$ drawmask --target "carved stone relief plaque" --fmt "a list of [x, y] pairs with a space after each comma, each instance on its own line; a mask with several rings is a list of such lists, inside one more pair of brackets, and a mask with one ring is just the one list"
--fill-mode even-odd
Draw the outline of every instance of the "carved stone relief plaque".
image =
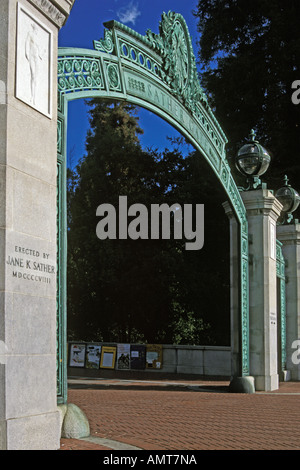
[[52, 43], [52, 32], [38, 19], [28, 10], [18, 3], [17, 36], [16, 69], [16, 97], [43, 114], [50, 118], [52, 117]]

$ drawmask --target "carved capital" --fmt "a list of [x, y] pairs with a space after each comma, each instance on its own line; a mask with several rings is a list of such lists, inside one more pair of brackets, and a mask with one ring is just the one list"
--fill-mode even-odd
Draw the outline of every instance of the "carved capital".
[[270, 217], [276, 222], [281, 212], [282, 206], [278, 200], [275, 197], [271, 191], [267, 190], [256, 190], [252, 191], [245, 191], [241, 193], [242, 198], [247, 211], [247, 216], [257, 216], [261, 215]]
[[236, 219], [233, 208], [232, 207], [228, 201], [225, 201], [222, 205], [224, 209], [226, 215], [228, 216], [229, 220], [236, 220]]

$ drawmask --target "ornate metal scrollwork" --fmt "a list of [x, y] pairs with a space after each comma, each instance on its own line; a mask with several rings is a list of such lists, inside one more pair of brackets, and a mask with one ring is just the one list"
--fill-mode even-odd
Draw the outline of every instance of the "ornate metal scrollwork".
[[185, 106], [192, 111], [195, 111], [196, 103], [200, 101], [207, 104], [207, 99], [204, 92], [199, 83], [194, 54], [187, 26], [185, 20], [180, 14], [169, 11], [167, 14], [163, 13], [160, 25], [160, 35], [157, 35], [148, 30], [146, 36], [152, 48], [156, 49], [163, 56], [163, 71], [161, 75], [164, 80], [171, 88], [173, 92], [179, 99], [183, 99]]
[[58, 67], [58, 89], [65, 92], [88, 88], [103, 88], [103, 80], [100, 60], [93, 58], [67, 58], [63, 57], [59, 58]]
[[109, 64], [107, 67], [107, 73], [109, 82], [109, 86], [111, 89], [115, 89], [119, 87], [120, 83], [120, 76], [118, 68], [118, 66], [114, 64]]
[[94, 42], [94, 46], [95, 50], [102, 51], [100, 52], [113, 53], [114, 51], [114, 44], [112, 32], [109, 30], [105, 30], [105, 35], [104, 39], [96, 40]]

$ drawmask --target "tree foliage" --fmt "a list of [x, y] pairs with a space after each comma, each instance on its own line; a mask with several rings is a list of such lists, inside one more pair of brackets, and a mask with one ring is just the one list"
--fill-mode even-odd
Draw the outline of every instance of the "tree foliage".
[[[136, 342], [141, 341], [165, 343], [214, 344], [229, 344], [229, 294], [228, 223], [221, 204], [225, 197], [200, 156], [195, 151], [183, 159], [181, 148], [183, 141], [178, 140], [162, 153], [142, 148], [139, 141], [140, 130], [134, 107], [124, 103], [116, 103], [94, 100], [90, 102], [90, 118], [91, 128], [86, 139], [86, 153], [73, 171], [69, 170], [68, 189], [68, 325], [69, 335], [77, 339], [105, 341]], [[151, 204], [205, 204], [205, 234], [210, 234], [205, 238], [204, 249], [197, 251], [185, 251], [185, 240], [108, 240], [99, 240], [96, 235], [96, 208], [103, 203], [110, 203], [117, 209], [120, 195], [128, 197], [128, 206], [135, 203], [144, 204], [149, 210]]]
[[272, 154], [272, 164], [264, 179], [269, 182], [268, 186], [277, 189], [282, 183], [282, 177], [287, 172], [290, 176], [290, 181], [293, 186], [299, 185], [300, 171], [299, 157], [300, 151], [300, 106], [295, 106], [292, 102], [292, 83], [300, 78], [300, 2], [296, 0], [283, 1], [277, 0], [270, 1], [266, 0], [199, 0], [195, 15], [198, 19], [199, 41], [199, 60], [202, 67], [202, 84], [206, 90], [217, 117], [229, 138], [228, 157], [233, 160], [237, 149], [248, 135], [251, 129], [255, 129], [259, 140]]

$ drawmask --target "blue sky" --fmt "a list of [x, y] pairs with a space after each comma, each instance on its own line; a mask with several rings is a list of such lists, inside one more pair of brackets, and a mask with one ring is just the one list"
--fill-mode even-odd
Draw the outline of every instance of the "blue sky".
[[[157, 34], [162, 13], [171, 10], [182, 14], [186, 21], [191, 35], [195, 54], [197, 54], [197, 21], [192, 12], [198, 4], [198, 0], [76, 0], [70, 16], [66, 24], [59, 33], [59, 47], [70, 47], [93, 48], [93, 40], [102, 38], [104, 34], [104, 28], [103, 23], [110, 20], [117, 20], [125, 24], [139, 33], [144, 35], [148, 28]], [[85, 139], [88, 126], [87, 110], [83, 100], [77, 100], [69, 103], [68, 142], [68, 154], [72, 148], [75, 161], [85, 153]], [[141, 140], [143, 146], [163, 149], [167, 144], [166, 136], [178, 135], [175, 130], [162, 120], [149, 112], [141, 109], [139, 113], [140, 125], [144, 130], [144, 135]]]

